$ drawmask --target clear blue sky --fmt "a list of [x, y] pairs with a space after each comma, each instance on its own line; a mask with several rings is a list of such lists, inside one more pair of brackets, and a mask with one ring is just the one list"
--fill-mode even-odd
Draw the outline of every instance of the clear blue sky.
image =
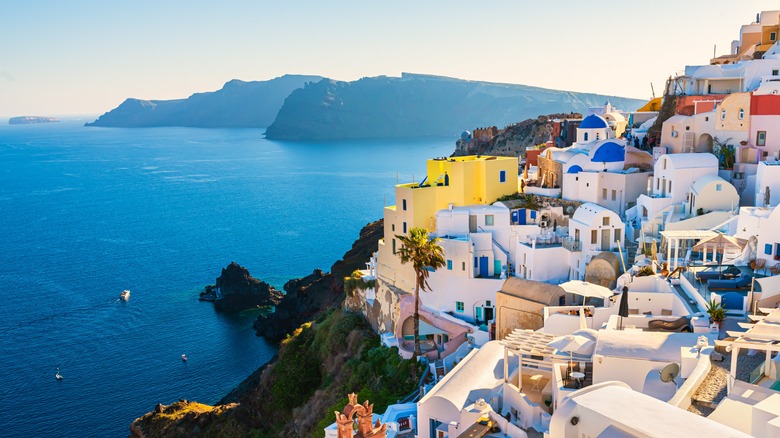
[[651, 81], [660, 90], [666, 77], [691, 64], [707, 64], [716, 44], [720, 55], [727, 52], [730, 41], [737, 38], [740, 24], [751, 22], [760, 10], [780, 9], [777, 0], [701, 1], [660, 0], [640, 2], [552, 1], [492, 1], [430, 0], [379, 2], [362, 0], [340, 1], [123, 1], [29, 1], [5, 1], [0, 8], [0, 116], [35, 115], [99, 114], [112, 109], [128, 97], [148, 99], [184, 98], [195, 92], [217, 90], [229, 79], [265, 80], [287, 73], [315, 74], [345, 80], [378, 75], [398, 76], [402, 71], [435, 74], [468, 79], [533, 85], [551, 88], [649, 98]]

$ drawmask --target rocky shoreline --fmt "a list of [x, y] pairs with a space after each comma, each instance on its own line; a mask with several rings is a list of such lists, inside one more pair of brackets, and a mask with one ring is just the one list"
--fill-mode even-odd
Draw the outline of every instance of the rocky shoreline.
[[[344, 299], [343, 280], [354, 271], [364, 267], [383, 235], [383, 219], [363, 226], [359, 236], [343, 257], [332, 265], [329, 274], [317, 268], [308, 276], [288, 281], [284, 287], [286, 293], [275, 306], [275, 312], [260, 315], [254, 325], [257, 335], [275, 343], [284, 340], [278, 355], [254, 372], [213, 406], [182, 400], [167, 406], [158, 404], [154, 410], [135, 420], [130, 426], [130, 436], [135, 438], [150, 437], [204, 436], [241, 437], [258, 433], [262, 436], [309, 436], [330, 408], [344, 394], [319, 390], [324, 375], [336, 382], [347, 382], [353, 370], [346, 361], [371, 347], [369, 340], [377, 338], [363, 318], [338, 311]], [[259, 280], [252, 278], [245, 269], [233, 263], [223, 270], [222, 280], [232, 279], [229, 284], [256, 287]], [[203, 292], [215, 294], [217, 286], [224, 296], [226, 283], [219, 281]], [[295, 367], [306, 368], [310, 373], [295, 373]], [[318, 348], [320, 342], [332, 347]], [[290, 388], [291, 381], [295, 381], [296, 389]]]
[[227, 267], [222, 269], [221, 275], [217, 278], [215, 284], [206, 286], [204, 291], [200, 293], [199, 300], [214, 302], [216, 311], [235, 312], [256, 307], [263, 308], [277, 305], [283, 298], [283, 293], [267, 283], [252, 277], [248, 270], [235, 262], [231, 262]]

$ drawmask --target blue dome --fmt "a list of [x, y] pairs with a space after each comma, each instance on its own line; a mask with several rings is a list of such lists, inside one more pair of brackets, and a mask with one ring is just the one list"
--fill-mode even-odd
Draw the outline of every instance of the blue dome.
[[602, 144], [596, 150], [590, 162], [620, 162], [625, 160], [625, 148], [616, 142], [609, 141]]
[[608, 128], [608, 124], [605, 119], [595, 114], [591, 114], [580, 122], [579, 128], [586, 129], [597, 129]]
[[471, 140], [472, 136], [470, 132], [468, 131], [463, 131], [460, 136], [461, 140], [466, 141], [467, 141]]
[[582, 171], [583, 169], [578, 165], [572, 165], [567, 171], [568, 174], [576, 174]]

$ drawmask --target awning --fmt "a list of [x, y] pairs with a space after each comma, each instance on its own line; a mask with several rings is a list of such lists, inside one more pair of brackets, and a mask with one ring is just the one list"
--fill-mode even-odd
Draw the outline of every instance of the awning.
[[760, 278], [756, 278], [755, 282], [759, 284], [762, 294], [761, 298], [763, 299], [780, 294], [780, 276], [769, 276], [771, 277]]

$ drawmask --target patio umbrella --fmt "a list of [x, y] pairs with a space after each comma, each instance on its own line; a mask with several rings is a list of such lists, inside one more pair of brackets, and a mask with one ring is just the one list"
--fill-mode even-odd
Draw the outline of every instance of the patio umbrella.
[[572, 280], [558, 285], [567, 292], [585, 297], [593, 297], [606, 299], [612, 296], [613, 292], [607, 288], [599, 285], [580, 280]]
[[573, 358], [573, 354], [575, 353], [583, 355], [588, 355], [592, 354], [595, 348], [595, 342], [587, 337], [580, 335], [571, 334], [555, 338], [550, 342], [547, 345], [561, 352], [570, 352], [570, 369], [572, 368]]
[[718, 259], [718, 265], [719, 279], [721, 275], [721, 269], [723, 256], [727, 249], [735, 249], [742, 251], [747, 243], [747, 240], [725, 235], [719, 232], [716, 236], [701, 241], [692, 248], [693, 251], [704, 251], [708, 249], [713, 249], [715, 252]]
[[620, 327], [622, 330], [623, 321], [623, 317], [628, 317], [629, 313], [628, 292], [628, 286], [623, 286], [622, 293], [620, 297], [619, 305], [618, 314], [621, 318], [620, 319]]

